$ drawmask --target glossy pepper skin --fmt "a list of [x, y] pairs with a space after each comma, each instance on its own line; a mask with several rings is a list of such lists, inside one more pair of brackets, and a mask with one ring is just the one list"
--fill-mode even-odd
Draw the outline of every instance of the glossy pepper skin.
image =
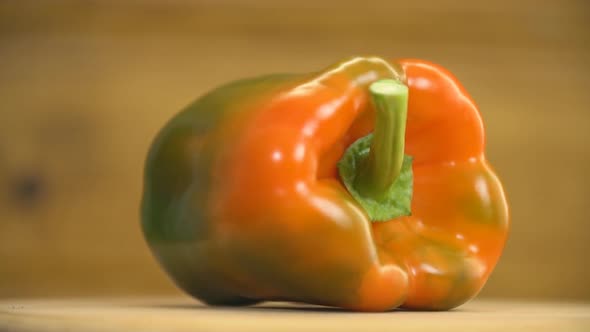
[[[276, 75], [230, 83], [203, 96], [172, 119], [156, 137], [146, 161], [144, 196], [142, 203], [142, 225], [147, 242], [160, 263], [180, 288], [206, 303], [220, 305], [245, 305], [267, 300], [287, 300], [332, 306], [361, 311], [381, 311], [399, 307], [423, 310], [446, 310], [460, 305], [475, 296], [484, 285], [500, 256], [507, 236], [509, 224], [508, 206], [501, 184], [484, 157], [484, 131], [479, 111], [464, 89], [450, 73], [437, 65], [419, 60], [388, 61], [373, 57], [349, 59], [316, 73], [301, 75]], [[341, 183], [336, 165], [349, 145], [374, 130], [375, 116], [367, 90], [372, 81], [390, 78], [407, 83], [409, 95], [404, 152], [413, 157], [413, 181], [412, 215], [383, 222], [370, 222], [366, 214]]]

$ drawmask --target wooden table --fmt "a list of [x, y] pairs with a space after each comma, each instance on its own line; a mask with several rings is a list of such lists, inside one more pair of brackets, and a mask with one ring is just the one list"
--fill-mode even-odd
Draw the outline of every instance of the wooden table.
[[310, 330], [333, 331], [473, 331], [590, 331], [590, 303], [554, 303], [475, 300], [451, 312], [415, 312], [399, 311], [384, 313], [352, 313], [324, 307], [281, 303], [268, 303], [254, 307], [236, 308], [218, 308], [208, 307], [187, 298], [95, 298], [89, 299], [8, 299], [0, 300], [0, 331], [193, 331], [299, 331]]

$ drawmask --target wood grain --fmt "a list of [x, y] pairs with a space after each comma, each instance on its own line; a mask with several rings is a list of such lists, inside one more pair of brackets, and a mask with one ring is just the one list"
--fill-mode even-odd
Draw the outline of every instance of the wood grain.
[[590, 192], [590, 93], [590, 12], [587, 0], [518, 1], [504, 0], [491, 2], [462, 0], [378, 1], [240, 1], [236, 0], [210, 1], [0, 1], [0, 288], [0, 297], [136, 293], [173, 294], [177, 291], [152, 259], [139, 231], [138, 207], [141, 193], [143, 161], [152, 137], [174, 113], [204, 92], [226, 81], [264, 73], [313, 71], [349, 55], [360, 54], [424, 58], [446, 66], [457, 75], [481, 107], [487, 130], [487, 155], [504, 182], [511, 205], [513, 227], [505, 254], [481, 296], [590, 299], [588, 256], [590, 249], [590, 210], [586, 207]]
[[237, 308], [219, 308], [207, 307], [185, 298], [147, 298], [113, 299], [97, 299], [43, 300], [5, 300], [0, 303], [0, 330], [20, 332], [78, 331], [82, 332], [107, 331], [111, 332], [122, 331], [168, 331], [172, 332], [189, 331], [296, 331], [308, 330], [335, 331], [379, 331], [384, 330], [407, 331], [497, 331], [501, 330], [518, 331], [567, 331], [574, 332], [590, 330], [590, 305], [578, 303], [488, 301], [474, 301], [458, 309], [448, 312], [413, 312], [399, 311], [384, 313], [352, 313], [324, 307], [283, 303], [269, 303], [255, 307]]

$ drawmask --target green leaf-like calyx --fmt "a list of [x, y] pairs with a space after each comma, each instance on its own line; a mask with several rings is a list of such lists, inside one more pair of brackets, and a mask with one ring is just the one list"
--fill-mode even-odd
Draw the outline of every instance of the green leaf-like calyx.
[[388, 221], [398, 217], [411, 215], [411, 205], [413, 186], [412, 156], [404, 155], [401, 171], [399, 175], [393, 184], [384, 195], [377, 199], [361, 195], [354, 187], [355, 179], [360, 169], [362, 164], [369, 154], [373, 134], [370, 134], [355, 141], [347, 150], [341, 159], [338, 164], [339, 173], [342, 181], [349, 192], [362, 207], [369, 217], [371, 221], [376, 222]]

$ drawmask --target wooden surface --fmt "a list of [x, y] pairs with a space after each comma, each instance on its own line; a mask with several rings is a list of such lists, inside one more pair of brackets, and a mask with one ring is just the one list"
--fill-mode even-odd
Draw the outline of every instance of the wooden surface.
[[103, 299], [88, 300], [5, 300], [0, 303], [0, 331], [77, 331], [81, 332], [98, 331], [212, 331], [303, 331], [310, 330], [333, 331], [471, 331], [570, 331], [590, 331], [590, 304], [517, 302], [475, 300], [458, 309], [448, 312], [409, 312], [399, 311], [384, 313], [352, 313], [325, 307], [298, 305], [283, 303], [269, 303], [261, 306], [240, 308], [218, 308], [206, 307], [186, 298], [142, 299]]
[[481, 296], [519, 297], [590, 300], [590, 269], [587, 256], [590, 251], [590, 92], [590, 1], [586, 0], [380, 0], [358, 1], [326, 0], [180, 0], [160, 1], [114, 0], [94, 1], [64, 0], [0, 1], [0, 297], [96, 294], [178, 294], [151, 256], [140, 233], [138, 216], [144, 158], [153, 136], [172, 115], [199, 95], [225, 82], [263, 73], [315, 71], [341, 58], [359, 54], [423, 58], [442, 64], [456, 74], [481, 108], [487, 132], [487, 155], [505, 185], [513, 219], [512, 230], [504, 254]]

